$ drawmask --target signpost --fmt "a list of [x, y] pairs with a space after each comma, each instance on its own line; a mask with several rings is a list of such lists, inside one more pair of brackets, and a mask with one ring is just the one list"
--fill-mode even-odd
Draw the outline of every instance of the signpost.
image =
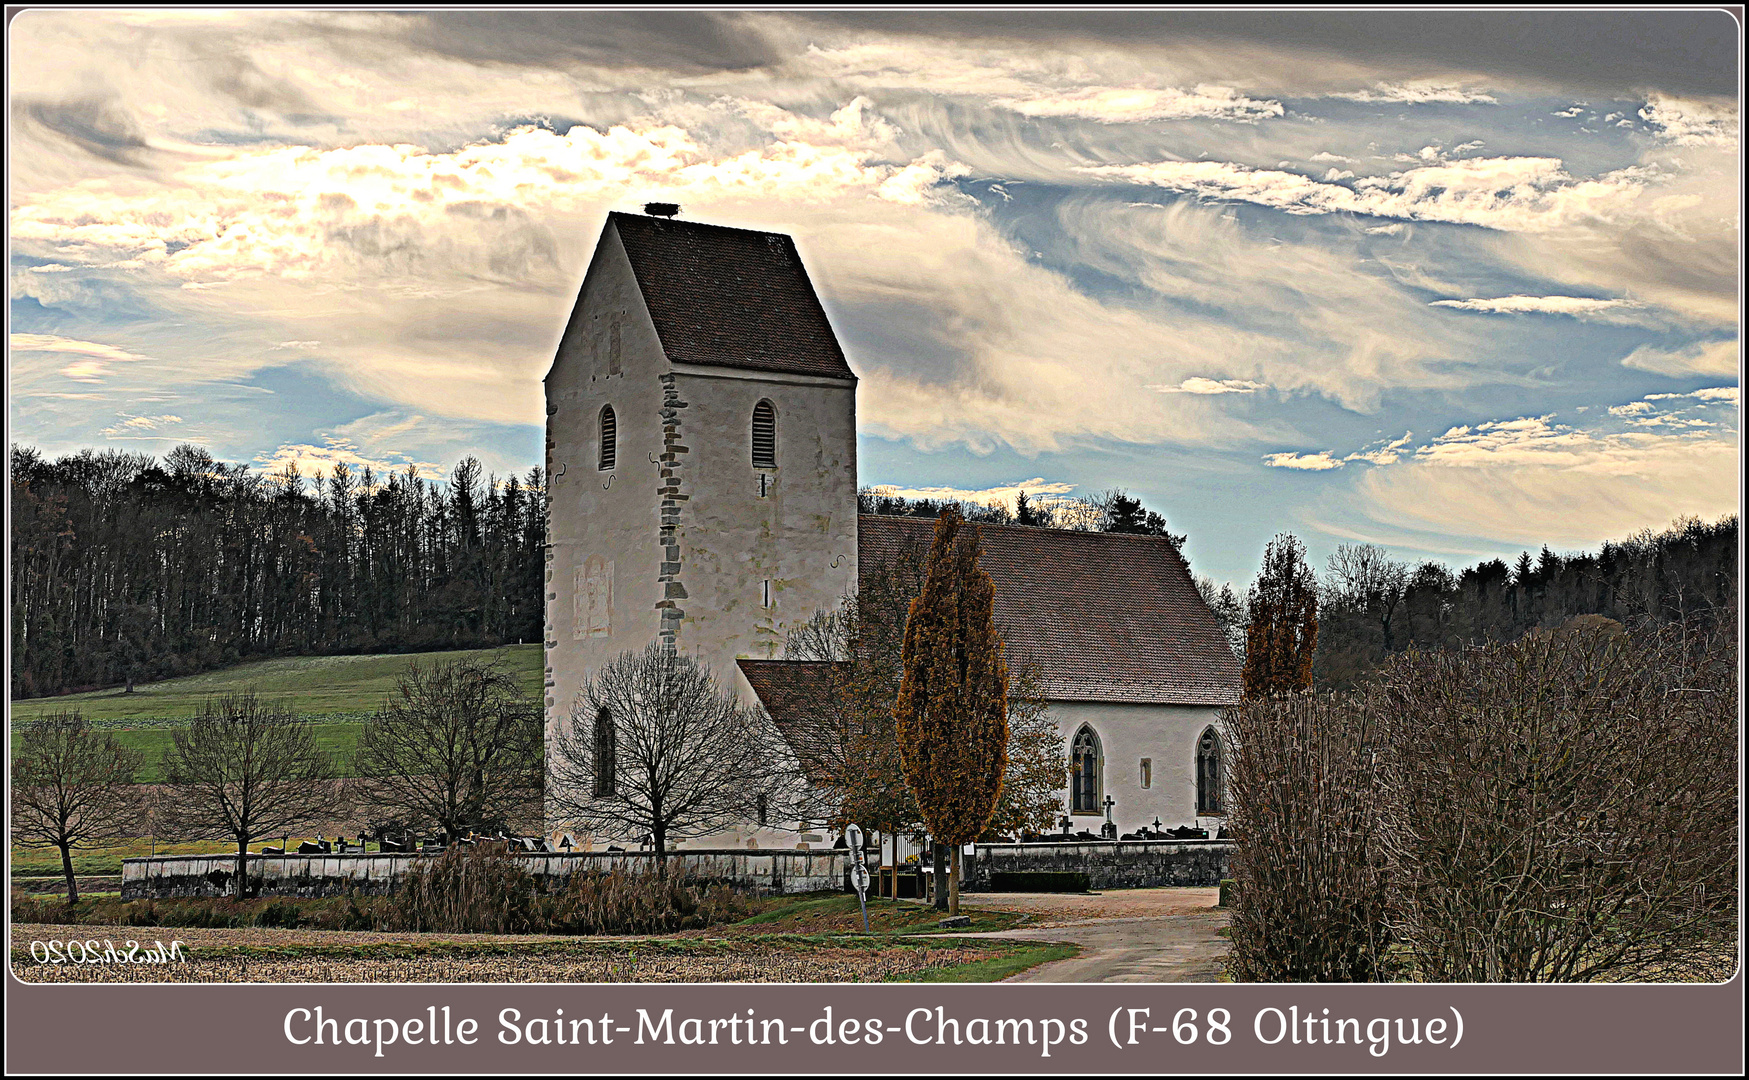
[[863, 834], [859, 827], [853, 823], [846, 828], [846, 843], [853, 859], [850, 874], [851, 883], [858, 896], [865, 934], [869, 932], [869, 927], [866, 906], [866, 891], [870, 883], [870, 874], [864, 863], [863, 848]]

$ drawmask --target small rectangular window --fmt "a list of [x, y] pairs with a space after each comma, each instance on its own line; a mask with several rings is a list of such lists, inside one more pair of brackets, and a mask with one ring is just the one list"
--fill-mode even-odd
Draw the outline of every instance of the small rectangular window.
[[1142, 758], [1140, 761], [1140, 787], [1146, 789], [1151, 787], [1151, 758]]
[[762, 584], [762, 603], [764, 607], [769, 608], [772, 606], [771, 597], [771, 581], [765, 580]]

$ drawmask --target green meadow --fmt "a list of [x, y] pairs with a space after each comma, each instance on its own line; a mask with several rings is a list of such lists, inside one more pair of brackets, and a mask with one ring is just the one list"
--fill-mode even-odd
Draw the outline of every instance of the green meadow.
[[160, 728], [197, 714], [206, 701], [215, 696], [252, 690], [262, 697], [285, 704], [293, 713], [313, 719], [346, 717], [356, 726], [394, 691], [396, 681], [413, 663], [425, 666], [466, 658], [486, 661], [497, 655], [517, 676], [524, 691], [538, 700], [543, 684], [542, 646], [537, 643], [496, 649], [383, 655], [297, 657], [254, 661], [191, 676], [138, 685], [131, 695], [118, 688], [79, 694], [14, 701], [10, 710], [14, 724], [59, 711], [77, 708], [88, 721], [115, 728]]
[[[394, 692], [396, 680], [414, 664], [425, 666], [458, 659], [499, 660], [514, 672], [526, 694], [538, 701], [543, 681], [542, 646], [534, 644], [495, 649], [385, 655], [302, 657], [257, 661], [191, 676], [138, 685], [132, 694], [116, 689], [14, 702], [10, 711], [13, 728], [50, 713], [76, 709], [96, 727], [112, 730], [121, 744], [144, 752], [145, 762], [137, 781], [148, 784], [160, 780], [159, 763], [176, 730], [214, 697], [251, 690], [310, 722], [318, 745], [349, 762], [365, 720]], [[352, 775], [344, 765], [339, 775]]]

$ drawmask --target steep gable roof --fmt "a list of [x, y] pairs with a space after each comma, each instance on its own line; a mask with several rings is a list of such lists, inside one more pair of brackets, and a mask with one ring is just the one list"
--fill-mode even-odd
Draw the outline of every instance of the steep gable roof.
[[[995, 617], [1011, 658], [1033, 660], [1040, 666], [1046, 699], [1167, 704], [1228, 705], [1240, 700], [1240, 666], [1220, 626], [1191, 581], [1185, 562], [1165, 538], [984, 524], [981, 564], [995, 584]], [[865, 573], [908, 550], [926, 554], [933, 537], [935, 519], [865, 515], [859, 517], [858, 565]]]
[[821, 704], [834, 692], [833, 669], [843, 666], [827, 661], [768, 661], [739, 659], [737, 665], [778, 729], [797, 756], [806, 774], [817, 783], [825, 777], [825, 762], [831, 758], [831, 748], [821, 742], [828, 734], [817, 722], [822, 713]]
[[665, 352], [671, 362], [846, 379], [855, 379], [790, 236], [786, 235], [616, 212], [609, 214], [609, 226], [617, 230]]

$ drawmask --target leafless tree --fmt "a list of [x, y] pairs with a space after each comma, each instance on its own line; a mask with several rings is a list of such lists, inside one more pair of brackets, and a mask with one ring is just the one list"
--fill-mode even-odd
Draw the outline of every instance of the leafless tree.
[[1418, 976], [1439, 981], [1575, 981], [1727, 977], [1734, 966], [1737, 866], [1737, 681], [1734, 619], [1702, 645], [1680, 626], [1630, 635], [1609, 620], [1583, 616], [1560, 630], [1534, 632], [1515, 644], [1415, 657], [1392, 668], [1386, 683], [1370, 694], [1379, 723], [1381, 848], [1387, 860], [1395, 934], [1412, 952]]
[[14, 842], [22, 846], [52, 846], [59, 850], [70, 903], [79, 899], [71, 857], [72, 848], [123, 835], [138, 822], [142, 807], [133, 781], [144, 757], [139, 751], [121, 746], [111, 734], [92, 729], [77, 710], [52, 713], [27, 725], [17, 732], [13, 756], [11, 817]]
[[264, 703], [252, 693], [229, 695], [207, 702], [187, 726], [176, 730], [160, 767], [169, 792], [160, 798], [159, 828], [168, 835], [191, 839], [228, 839], [236, 842], [236, 896], [248, 895], [247, 846], [256, 840], [304, 828], [344, 812], [348, 805], [345, 790], [338, 780], [336, 756], [317, 747], [310, 725], [281, 707]]
[[401, 819], [433, 826], [452, 839], [472, 828], [500, 827], [538, 812], [542, 794], [544, 738], [539, 706], [519, 689], [514, 677], [499, 664], [464, 660], [412, 666], [397, 681], [396, 691], [364, 726], [355, 756], [356, 771], [365, 779], [366, 796], [374, 806]]
[[709, 669], [693, 658], [675, 654], [656, 641], [641, 653], [625, 652], [604, 666], [580, 691], [567, 728], [554, 739], [550, 801], [561, 817], [596, 832], [625, 837], [650, 836], [661, 866], [670, 844], [748, 821], [793, 815], [805, 786], [797, 760], [764, 711], [742, 704], [729, 689], [720, 691]]
[[1380, 980], [1389, 945], [1376, 845], [1376, 809], [1373, 794], [1373, 734], [1367, 714], [1348, 698], [1304, 692], [1277, 699], [1252, 699], [1226, 712], [1226, 727], [1235, 747], [1228, 773], [1229, 822], [1237, 841], [1231, 869], [1234, 885], [1229, 972], [1238, 981], [1346, 982]]

